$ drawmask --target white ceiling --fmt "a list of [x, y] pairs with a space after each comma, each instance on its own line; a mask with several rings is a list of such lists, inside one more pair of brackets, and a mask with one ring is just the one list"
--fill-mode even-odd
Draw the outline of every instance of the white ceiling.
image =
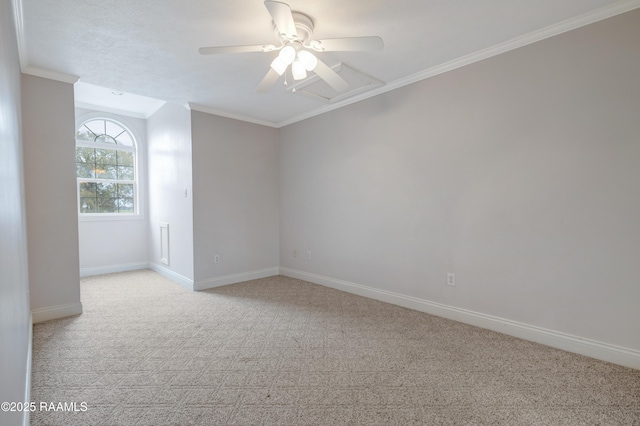
[[74, 95], [76, 107], [83, 108], [97, 108], [102, 111], [124, 114], [139, 118], [148, 118], [160, 108], [165, 102], [157, 99], [120, 91], [114, 89], [106, 88], [78, 81], [74, 86]]
[[22, 71], [42, 75], [45, 70], [79, 77], [82, 83], [109, 88], [86, 104], [102, 105], [106, 99], [113, 104], [108, 108], [132, 110], [131, 102], [113, 100], [112, 90], [184, 104], [190, 103], [192, 108], [278, 127], [417, 80], [639, 7], [640, 0], [455, 0], [349, 0], [285, 0], [293, 10], [308, 14], [315, 23], [314, 39], [375, 35], [383, 38], [386, 47], [380, 52], [321, 53], [317, 55], [330, 66], [342, 62], [385, 83], [381, 88], [331, 105], [287, 92], [281, 80], [268, 94], [257, 94], [255, 90], [277, 52], [202, 56], [198, 52], [198, 47], [223, 45], [276, 44], [270, 16], [261, 0], [55, 0], [15, 0]]

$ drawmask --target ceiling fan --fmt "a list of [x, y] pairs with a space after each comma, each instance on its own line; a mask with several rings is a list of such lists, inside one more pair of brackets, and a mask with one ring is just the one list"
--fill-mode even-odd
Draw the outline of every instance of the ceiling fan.
[[307, 71], [314, 72], [334, 89], [339, 92], [347, 90], [349, 86], [347, 82], [327, 65], [315, 56], [312, 51], [318, 52], [341, 51], [373, 51], [382, 50], [384, 46], [383, 40], [376, 36], [337, 38], [318, 40], [311, 39], [313, 31], [313, 21], [307, 15], [297, 12], [292, 12], [288, 4], [277, 1], [266, 0], [264, 3], [273, 21], [274, 31], [280, 46], [271, 44], [267, 45], [226, 46], [203, 47], [199, 49], [199, 54], [218, 54], [279, 51], [278, 55], [273, 61], [268, 72], [256, 89], [260, 93], [265, 93], [272, 88], [281, 75], [285, 73], [290, 65], [292, 75], [294, 80], [306, 79]]

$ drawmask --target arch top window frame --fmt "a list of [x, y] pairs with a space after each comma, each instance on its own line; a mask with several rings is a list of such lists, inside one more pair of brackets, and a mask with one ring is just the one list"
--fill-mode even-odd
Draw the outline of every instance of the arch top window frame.
[[105, 117], [93, 117], [82, 122], [76, 129], [76, 146], [77, 211], [80, 217], [89, 218], [115, 218], [136, 217], [140, 215], [138, 169], [139, 171], [137, 143], [133, 134], [123, 122]]

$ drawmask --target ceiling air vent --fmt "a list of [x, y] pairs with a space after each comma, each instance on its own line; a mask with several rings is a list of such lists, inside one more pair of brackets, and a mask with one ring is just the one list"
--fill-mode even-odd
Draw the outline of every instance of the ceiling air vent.
[[331, 104], [373, 89], [382, 86], [384, 83], [361, 72], [350, 67], [343, 63], [340, 63], [330, 68], [348, 83], [349, 89], [343, 92], [338, 92], [325, 81], [315, 74], [312, 76], [294, 85], [287, 89], [291, 92], [318, 100], [325, 103]]

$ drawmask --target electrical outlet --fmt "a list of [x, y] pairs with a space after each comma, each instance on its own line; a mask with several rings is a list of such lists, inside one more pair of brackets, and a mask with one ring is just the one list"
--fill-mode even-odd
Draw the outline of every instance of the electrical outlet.
[[295, 259], [297, 256], [297, 251], [295, 248], [292, 252], [292, 255]]
[[307, 251], [306, 254], [306, 258], [309, 260], [311, 260], [311, 251]]
[[220, 263], [220, 255], [216, 254], [215, 256], [214, 254], [214, 264], [216, 264]]
[[455, 286], [456, 285], [455, 280], [456, 282], [455, 273], [448, 273], [447, 276], [447, 285], [451, 286]]

